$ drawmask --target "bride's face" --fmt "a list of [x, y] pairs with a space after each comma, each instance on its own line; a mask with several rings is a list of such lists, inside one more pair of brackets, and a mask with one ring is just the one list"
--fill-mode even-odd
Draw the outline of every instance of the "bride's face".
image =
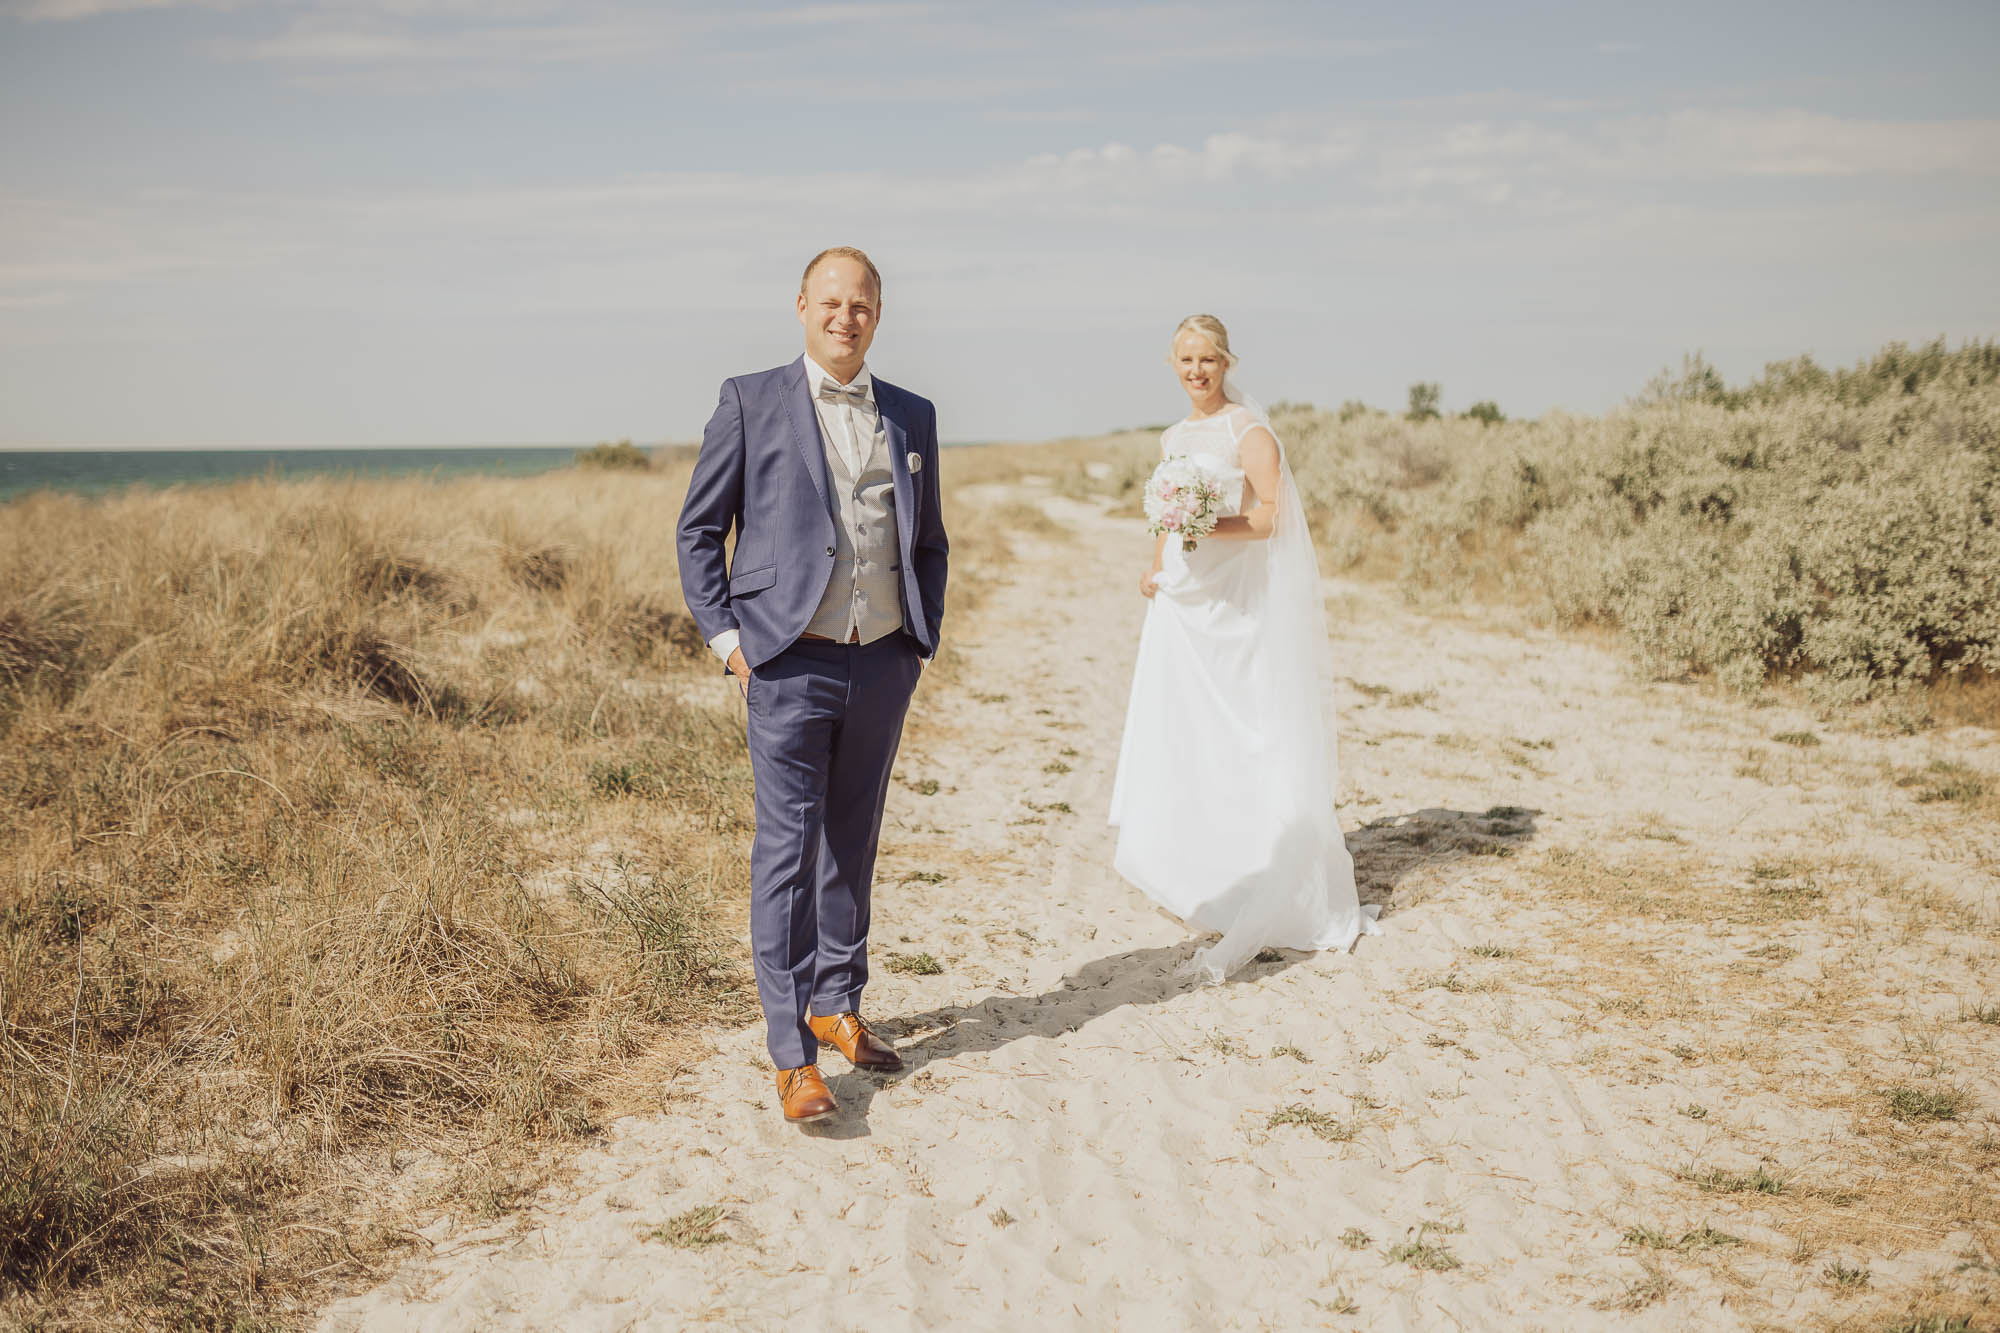
[[1223, 355], [1212, 342], [1192, 329], [1178, 335], [1173, 346], [1173, 367], [1191, 401], [1198, 406], [1211, 401], [1220, 394], [1227, 363]]

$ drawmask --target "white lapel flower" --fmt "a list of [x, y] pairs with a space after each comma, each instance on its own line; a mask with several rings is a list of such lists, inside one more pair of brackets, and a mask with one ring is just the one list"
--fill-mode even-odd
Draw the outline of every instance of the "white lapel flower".
[[908, 471], [914, 476], [922, 470], [923, 462], [921, 455], [917, 452], [912, 451], [907, 454]]

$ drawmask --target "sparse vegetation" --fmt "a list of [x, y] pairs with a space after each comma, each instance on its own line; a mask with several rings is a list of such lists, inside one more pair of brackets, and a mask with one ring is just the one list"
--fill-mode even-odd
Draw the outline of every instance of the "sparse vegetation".
[[1413, 1236], [1390, 1247], [1386, 1256], [1390, 1262], [1402, 1263], [1430, 1272], [1447, 1272], [1461, 1267], [1461, 1261], [1445, 1244], [1429, 1239], [1429, 1233], [1434, 1229], [1432, 1224], [1426, 1223], [1417, 1228]]
[[730, 1237], [719, 1228], [727, 1215], [721, 1205], [710, 1204], [697, 1207], [675, 1215], [664, 1224], [648, 1233], [650, 1237], [675, 1248], [699, 1250], [727, 1242]]
[[1760, 1164], [1748, 1172], [1729, 1172], [1718, 1168], [1685, 1177], [1699, 1189], [1705, 1192], [1729, 1194], [1750, 1193], [1777, 1195], [1786, 1193], [1787, 1183], [1785, 1177], [1773, 1174]]
[[1697, 1251], [1741, 1246], [1744, 1242], [1738, 1237], [1715, 1229], [1705, 1222], [1699, 1229], [1685, 1232], [1676, 1240], [1656, 1228], [1637, 1226], [1628, 1229], [1623, 1237], [1626, 1243], [1650, 1249], [1686, 1251]]
[[1318, 1137], [1331, 1142], [1344, 1142], [1356, 1137], [1358, 1126], [1302, 1104], [1292, 1104], [1271, 1113], [1267, 1120], [1267, 1129], [1294, 1125], [1306, 1128]]
[[1913, 788], [1916, 801], [1925, 804], [1943, 802], [1966, 804], [1974, 803], [1987, 794], [1987, 783], [1983, 776], [1965, 764], [1944, 760], [1934, 760], [1922, 771], [1898, 776], [1898, 785]]
[[940, 975], [944, 970], [943, 966], [930, 952], [905, 953], [891, 952], [886, 959], [886, 965], [890, 971], [901, 974], [923, 976]]
[[1884, 1090], [1883, 1097], [1888, 1113], [1898, 1120], [1914, 1123], [1956, 1120], [1969, 1102], [1968, 1094], [1960, 1088], [1926, 1089], [1900, 1086]]

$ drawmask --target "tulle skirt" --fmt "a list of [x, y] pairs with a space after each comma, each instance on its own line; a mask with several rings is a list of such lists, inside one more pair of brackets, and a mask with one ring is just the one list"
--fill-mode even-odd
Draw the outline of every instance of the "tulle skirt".
[[1223, 938], [1196, 954], [1191, 966], [1216, 981], [1266, 947], [1312, 950], [1349, 948], [1363, 933], [1375, 933], [1374, 908], [1358, 904], [1352, 863], [1332, 807], [1333, 739], [1318, 703], [1301, 708], [1297, 688], [1326, 689], [1328, 681], [1308, 681], [1286, 634], [1274, 631], [1267, 542], [1210, 540], [1185, 556], [1171, 541], [1142, 630], [1109, 816], [1119, 830], [1114, 863], [1118, 872], [1167, 911]]

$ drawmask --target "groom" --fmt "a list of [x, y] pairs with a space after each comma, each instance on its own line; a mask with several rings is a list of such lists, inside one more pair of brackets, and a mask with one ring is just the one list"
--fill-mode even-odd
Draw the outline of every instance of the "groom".
[[[800, 1124], [830, 1117], [837, 1107], [815, 1063], [820, 1043], [832, 1045], [859, 1069], [894, 1070], [903, 1062], [861, 1019], [872, 874], [888, 782], [909, 700], [924, 661], [938, 649], [948, 548], [940, 511], [935, 411], [930, 401], [872, 377], [864, 364], [882, 306], [880, 273], [861, 250], [838, 246], [816, 255], [806, 268], [796, 302], [806, 353], [788, 366], [726, 380], [704, 435], [677, 530], [683, 594], [700, 631], [745, 694], [755, 794], [751, 926], [755, 973], [784, 1116]], [[725, 560], [725, 541], [735, 528], [734, 560]]]

